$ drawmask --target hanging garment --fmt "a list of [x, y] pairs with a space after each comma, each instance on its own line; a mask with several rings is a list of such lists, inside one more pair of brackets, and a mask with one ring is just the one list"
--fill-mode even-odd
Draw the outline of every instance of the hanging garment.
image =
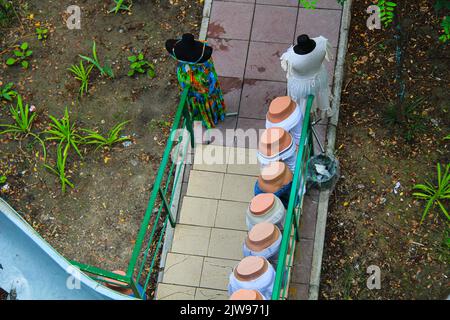
[[[287, 184], [281, 187], [277, 192], [273, 193], [275, 195], [280, 199], [286, 209], [288, 207], [291, 190], [292, 185], [292, 181]], [[254, 194], [255, 196], [262, 193], [267, 193], [266, 191], [262, 190], [259, 186], [258, 180], [257, 180], [254, 187]]]
[[245, 241], [244, 240], [243, 247], [243, 253], [244, 257], [251, 256], [258, 256], [266, 258], [274, 267], [276, 267], [278, 262], [278, 257], [279, 251], [281, 244], [282, 237], [281, 232], [277, 240], [271, 245], [267, 248], [266, 248], [261, 251], [253, 251], [249, 249]]
[[282, 202], [275, 194], [275, 202], [272, 207], [268, 211], [263, 214], [257, 215], [253, 214], [250, 210], [250, 205], [247, 209], [246, 216], [246, 222], [248, 231], [250, 231], [256, 224], [264, 222], [268, 222], [273, 224], [277, 226], [282, 232], [284, 226], [286, 211]]
[[331, 95], [328, 83], [328, 73], [325, 64], [325, 60], [330, 62], [331, 54], [331, 46], [325, 37], [321, 36], [312, 39], [316, 42], [316, 46], [313, 51], [305, 55], [301, 55], [294, 52], [293, 45], [280, 57], [282, 69], [286, 71], [288, 95], [298, 104], [310, 94], [315, 95], [315, 102], [311, 111], [316, 112], [318, 108], [321, 112], [323, 118], [330, 116], [335, 112], [331, 110], [330, 101]]
[[226, 108], [222, 92], [214, 66], [212, 58], [203, 63], [194, 63], [178, 60], [177, 75], [178, 81], [183, 90], [187, 85], [191, 85], [188, 95], [188, 100], [194, 120], [202, 121], [203, 124], [207, 129], [214, 128], [217, 123], [224, 120], [225, 116]]
[[265, 299], [270, 299], [272, 296], [273, 287], [275, 279], [276, 273], [272, 265], [268, 262], [268, 267], [266, 271], [259, 277], [254, 280], [250, 281], [241, 281], [236, 278], [233, 271], [230, 275], [228, 287], [228, 293], [230, 296], [236, 291], [240, 289], [252, 289], [257, 290], [263, 295]]
[[274, 127], [278, 127], [282, 128], [291, 134], [294, 141], [296, 146], [298, 146], [300, 140], [302, 128], [303, 120], [303, 114], [301, 110], [299, 105], [297, 105], [292, 114], [287, 118], [280, 122], [276, 123], [271, 122], [266, 117], [266, 129]]

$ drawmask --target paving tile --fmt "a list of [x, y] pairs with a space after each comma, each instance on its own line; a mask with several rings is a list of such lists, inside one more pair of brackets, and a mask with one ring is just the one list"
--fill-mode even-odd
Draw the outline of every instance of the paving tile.
[[339, 4], [336, 0], [319, 0], [318, 2], [317, 0], [316, 8], [318, 9], [322, 8], [331, 9], [335, 9], [342, 10], [343, 6]]
[[318, 9], [314, 10], [309, 10], [302, 8], [299, 9], [297, 27], [295, 39], [302, 34], [306, 34], [313, 38], [321, 35], [328, 39], [333, 47], [337, 47], [340, 27], [341, 11], [337, 10]]
[[312, 260], [313, 253], [314, 241], [309, 239], [300, 239], [300, 240], [297, 244], [295, 251], [294, 260], [294, 265], [303, 265], [307, 266], [311, 264]]
[[195, 149], [194, 166], [194, 170], [210, 171], [217, 172], [221, 172], [225, 173], [227, 169], [227, 162], [229, 153], [229, 149], [223, 146], [211, 144], [209, 145], [197, 145]]
[[218, 1], [229, 2], [247, 3], [255, 3], [255, 0], [214, 0], [214, 2]]
[[183, 175], [183, 182], [186, 183], [189, 181], [189, 177], [190, 171], [192, 167], [192, 164], [185, 164], [185, 167]]
[[228, 295], [227, 291], [222, 290], [218, 290], [202, 288], [196, 288], [195, 299], [196, 300], [228, 300]]
[[302, 213], [300, 219], [300, 238], [307, 239], [314, 239], [315, 235], [315, 231], [317, 215], [318, 201], [314, 201], [311, 197], [305, 196], [304, 200]]
[[298, 7], [299, 3], [299, 0], [256, 0], [256, 3], [259, 4], [277, 5], [284, 6]]
[[211, 236], [208, 251], [208, 256], [211, 257], [229, 259], [239, 260], [243, 258], [242, 248], [243, 242], [246, 236], [247, 232], [227, 229], [212, 228], [211, 232]]
[[233, 229], [238, 230], [247, 231], [246, 220], [246, 211], [249, 203], [242, 202], [228, 201], [220, 200], [218, 205], [216, 218], [215, 223], [215, 228]]
[[262, 133], [265, 129], [265, 120], [247, 118], [239, 117], [235, 134], [236, 136], [235, 143], [236, 147], [245, 148], [258, 149], [259, 139]]
[[214, 51], [212, 56], [214, 61], [216, 71], [219, 76], [228, 77], [234, 77], [242, 79], [243, 78], [248, 48], [248, 41], [240, 40], [229, 40], [213, 38], [209, 38], [208, 43], [213, 47]]
[[221, 198], [223, 200], [227, 200], [245, 202], [250, 202], [254, 194], [253, 190], [256, 179], [256, 177], [230, 174], [225, 174], [222, 193]]
[[265, 42], [267, 41], [281, 43], [292, 44], [294, 37], [297, 15], [297, 8], [262, 5], [256, 5], [251, 36], [251, 41], [261, 41]]
[[180, 219], [179, 223], [184, 224], [195, 225], [209, 227], [213, 227], [215, 221], [218, 204], [218, 200], [201, 198], [191, 197], [186, 196], [183, 201], [183, 205], [180, 212]]
[[279, 96], [285, 96], [287, 92], [286, 82], [279, 82], [247, 79], [244, 82], [241, 101], [240, 105], [239, 116], [247, 118], [261, 119], [265, 121], [267, 111], [272, 100]]
[[205, 257], [203, 266], [203, 270], [200, 283], [201, 287], [214, 289], [221, 290], [227, 290], [229, 280], [229, 276], [235, 267], [239, 262], [238, 260], [234, 260], [220, 259], [215, 258]]
[[238, 78], [224, 77], [219, 77], [219, 80], [224, 97], [226, 109], [227, 113], [235, 112], [239, 112], [239, 107], [242, 88], [243, 83], [242, 79]]
[[257, 161], [257, 149], [237, 148], [230, 148], [230, 151], [228, 159], [227, 173], [245, 175], [258, 176], [260, 173], [260, 166]]
[[166, 263], [164, 270], [163, 283], [173, 284], [191, 286], [199, 286], [200, 282], [201, 275], [203, 262], [204, 258], [203, 257], [188, 255], [172, 253], [168, 253]]
[[245, 79], [254, 79], [274, 81], [286, 81], [286, 75], [281, 67], [280, 58], [283, 53], [288, 49], [289, 45], [277, 43], [252, 42], [250, 44], [247, 63], [245, 71]]
[[224, 178], [224, 174], [220, 173], [210, 172], [203, 171], [191, 170], [189, 182], [187, 190], [187, 195], [189, 196], [209, 198], [215, 199], [219, 199], [221, 195], [223, 178]]
[[216, 127], [213, 134], [209, 134], [211, 142], [210, 143], [214, 145], [218, 145], [222, 146], [233, 147], [235, 143], [234, 132], [237, 124], [238, 118], [237, 116], [227, 116], [224, 121], [220, 122]]
[[309, 284], [310, 280], [311, 270], [311, 266], [300, 265], [296, 265], [292, 268], [291, 275], [291, 282], [296, 283]]
[[208, 37], [217, 38], [232, 39], [247, 40], [249, 39], [253, 16], [254, 4], [230, 2], [213, 1], [208, 29]]
[[[177, 224], [176, 228], [175, 228], [171, 251], [175, 253], [205, 256], [207, 253], [211, 230], [211, 228], [198, 226], [194, 226], [181, 224]], [[201, 215], [201, 212], [197, 213]]]
[[309, 296], [309, 285], [307, 284], [301, 284], [291, 283], [288, 291], [288, 300], [308, 300]]
[[195, 298], [196, 288], [192, 287], [183, 286], [167, 284], [163, 283], [159, 283], [158, 286], [156, 300], [194, 300]]

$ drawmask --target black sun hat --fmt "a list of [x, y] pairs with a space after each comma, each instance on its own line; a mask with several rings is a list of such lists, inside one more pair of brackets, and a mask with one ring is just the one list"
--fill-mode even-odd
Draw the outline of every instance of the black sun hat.
[[305, 54], [309, 53], [314, 50], [316, 46], [316, 42], [314, 40], [310, 39], [308, 35], [304, 34], [301, 35], [297, 37], [297, 44], [294, 48], [296, 53], [301, 54]]
[[166, 41], [166, 48], [169, 53], [178, 60], [190, 62], [203, 62], [209, 59], [212, 52], [212, 48], [207, 45], [203, 42], [195, 40], [194, 35], [189, 33], [185, 33], [180, 39], [170, 39]]

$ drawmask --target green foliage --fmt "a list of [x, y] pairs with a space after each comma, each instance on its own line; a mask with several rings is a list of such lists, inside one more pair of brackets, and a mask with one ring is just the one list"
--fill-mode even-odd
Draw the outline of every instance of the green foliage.
[[45, 131], [45, 133], [49, 136], [45, 139], [48, 140], [58, 141], [59, 146], [65, 143], [67, 148], [73, 147], [74, 149], [81, 158], [83, 158], [79, 150], [79, 146], [83, 141], [82, 137], [78, 133], [78, 131], [73, 122], [71, 125], [69, 114], [66, 106], [64, 116], [59, 120], [54, 117], [50, 115], [49, 117], [51, 120], [50, 129]]
[[0, 175], [0, 184], [2, 184], [6, 183], [7, 179], [6, 175]]
[[130, 121], [124, 121], [124, 122], [117, 124], [110, 130], [108, 132], [106, 136], [104, 136], [95, 131], [86, 129], [82, 130], [89, 134], [84, 137], [84, 143], [87, 144], [97, 145], [97, 149], [106, 147], [111, 148], [114, 144], [128, 140], [130, 140], [130, 137], [121, 137], [121, 132], [124, 128], [124, 126]]
[[0, 0], [0, 27], [6, 27], [14, 16], [14, 9], [11, 1], [5, 0]]
[[125, 1], [123, 0], [114, 0], [115, 5], [110, 11], [109, 9], [109, 13], [113, 12], [116, 14], [120, 11], [126, 11], [131, 12], [132, 2], [131, 0], [127, 2], [129, 4], [124, 4]]
[[86, 70], [84, 66], [82, 59], [79, 66], [75, 65], [72, 65], [68, 70], [72, 72], [75, 76], [75, 79], [79, 80], [81, 83], [79, 90], [79, 95], [83, 97], [83, 94], [88, 92], [89, 76], [93, 68], [93, 65], [89, 65]]
[[46, 28], [36, 28], [36, 35], [38, 36], [38, 40], [43, 40], [47, 39], [48, 35], [48, 29]]
[[448, 0], [436, 0], [434, 6], [435, 11], [438, 12], [444, 9], [450, 9], [450, 1]]
[[33, 51], [29, 50], [29, 46], [27, 42], [24, 42], [14, 50], [13, 51], [14, 57], [11, 57], [7, 59], [6, 64], [9, 66], [15, 65], [20, 63], [22, 67], [26, 69], [27, 68], [29, 67], [29, 62], [26, 60], [32, 55]]
[[346, 0], [337, 0], [337, 4], [338, 3], [342, 6], [343, 6]]
[[316, 8], [316, 6], [317, 0], [299, 0], [301, 5], [306, 9], [312, 10]]
[[397, 4], [393, 2], [389, 1], [382, 0], [378, 0], [377, 4], [380, 9], [380, 18], [382, 22], [383, 22], [385, 27], [387, 27], [392, 23], [394, 16], [394, 11]]
[[0, 86], [0, 100], [6, 100], [11, 102], [13, 99], [13, 98], [17, 96], [17, 91], [13, 90], [14, 84], [11, 82], [4, 85], [5, 86]]
[[69, 143], [65, 147], [63, 152], [62, 148], [62, 143], [60, 143], [57, 148], [57, 157], [56, 166], [55, 168], [48, 165], [44, 166], [54, 174], [59, 177], [61, 184], [62, 193], [65, 193], [66, 189], [66, 185], [72, 188], [74, 188], [74, 186], [72, 182], [70, 182], [66, 174], [66, 166], [68, 154], [69, 147]]
[[447, 164], [443, 176], [441, 170], [441, 165], [437, 163], [437, 187], [429, 182], [425, 182], [425, 184], [417, 184], [412, 187], [420, 192], [414, 192], [412, 195], [419, 199], [426, 200], [427, 202], [426, 206], [422, 215], [421, 222], [423, 222], [426, 217], [431, 209], [437, 204], [446, 217], [450, 222], [450, 216], [447, 210], [444, 206], [444, 201], [448, 201], [450, 198], [450, 164]]
[[448, 41], [450, 38], [450, 18], [449, 16], [445, 16], [442, 21], [441, 24], [444, 34], [439, 37], [439, 40], [444, 43]]
[[445, 137], [444, 136], [444, 140], [450, 140], [450, 134]]
[[390, 104], [387, 108], [384, 113], [384, 119], [385, 123], [394, 128], [400, 128], [406, 141], [411, 142], [415, 139], [418, 134], [423, 133], [426, 129], [424, 116], [422, 116], [418, 108], [423, 102], [425, 98], [419, 98], [411, 102], [405, 104], [404, 111], [404, 121], [402, 122], [399, 118], [398, 107], [394, 104]]
[[128, 72], [128, 76], [134, 76], [136, 72], [141, 74], [146, 73], [151, 78], [155, 77], [155, 69], [154, 65], [145, 59], [144, 58], [144, 54], [140, 52], [137, 56], [133, 55], [128, 57], [128, 61], [130, 62], [130, 69]]
[[32, 132], [33, 123], [36, 117], [36, 113], [30, 114], [28, 103], [24, 106], [22, 101], [22, 97], [18, 94], [16, 107], [12, 106], [11, 105], [10, 110], [14, 123], [12, 124], [0, 124], [0, 128], [4, 128], [4, 130], [0, 131], [0, 135], [9, 133], [13, 135], [16, 140], [20, 136], [24, 137], [31, 136], [35, 138], [41, 145], [43, 149], [44, 159], [46, 156], [46, 149], [44, 144], [42, 140], [39, 135]]
[[96, 50], [96, 44], [94, 40], [92, 50], [93, 57], [83, 56], [85, 55], [79, 55], [81, 58], [87, 61], [96, 67], [100, 72], [102, 76], [109, 76], [110, 78], [114, 78], [114, 74], [112, 68], [107, 64], [106, 64], [102, 67], [99, 61]]

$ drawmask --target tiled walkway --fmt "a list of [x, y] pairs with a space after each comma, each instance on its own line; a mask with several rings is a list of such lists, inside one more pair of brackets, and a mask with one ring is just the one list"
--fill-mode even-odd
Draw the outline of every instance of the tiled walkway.
[[[329, 39], [333, 48], [333, 59], [328, 65], [331, 87], [333, 79], [342, 8], [335, 0], [318, 0], [316, 10], [308, 10], [299, 7], [299, 0], [241, 0], [225, 1], [213, 0], [208, 31], [208, 43], [214, 47], [213, 57], [229, 112], [238, 114], [229, 117], [220, 125], [219, 129], [264, 129], [265, 117], [270, 101], [277, 96], [286, 95], [286, 77], [280, 65], [280, 57], [300, 34], [306, 33], [311, 37], [322, 35]], [[179, 223], [176, 228], [172, 247], [167, 257], [162, 284], [158, 288], [158, 299], [227, 299], [226, 290], [229, 275], [233, 268], [242, 257], [242, 242], [245, 236], [245, 211], [251, 198], [255, 177], [259, 172], [258, 165], [196, 165], [187, 167], [183, 184], [183, 196]], [[311, 190], [305, 198], [300, 227], [301, 240], [297, 246], [289, 293], [289, 299], [308, 299], [309, 286], [319, 193]], [[227, 162], [233, 161], [231, 153], [246, 152], [255, 164], [255, 151], [236, 147], [249, 147], [236, 139], [218, 139], [206, 148], [218, 148], [216, 152], [222, 152]], [[324, 145], [328, 124], [321, 123], [315, 127]], [[197, 153], [205, 147], [197, 146]], [[216, 145], [228, 146], [223, 148]]]

